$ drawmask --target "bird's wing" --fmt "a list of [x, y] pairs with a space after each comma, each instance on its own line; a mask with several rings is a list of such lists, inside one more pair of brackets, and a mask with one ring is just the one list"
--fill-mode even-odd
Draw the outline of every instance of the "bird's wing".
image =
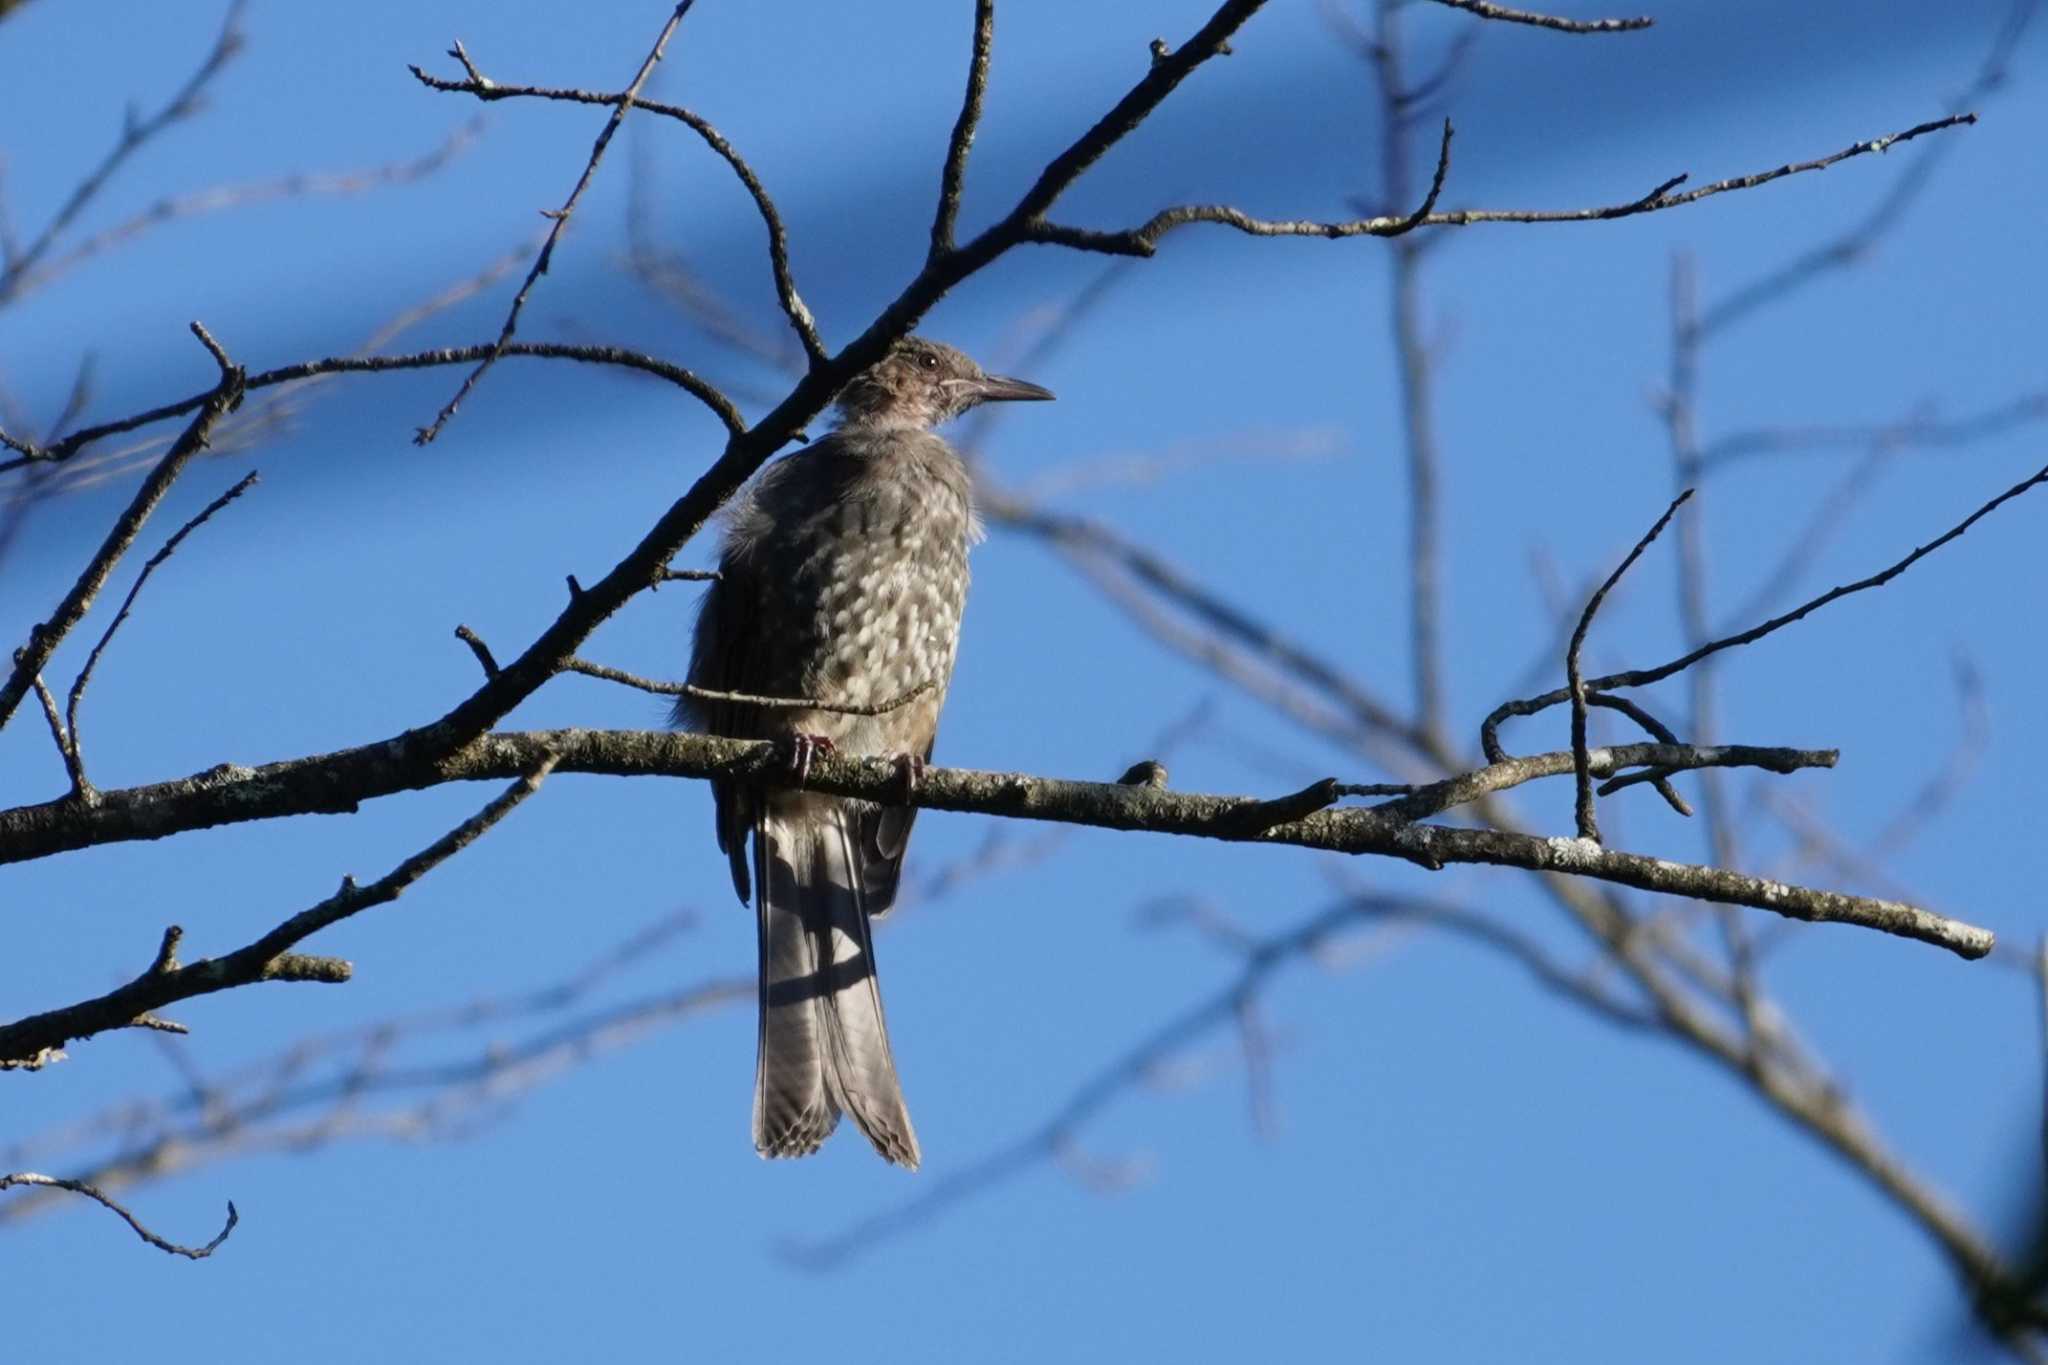
[[[897, 805], [869, 805], [860, 812], [856, 848], [859, 855], [867, 908], [872, 917], [884, 916], [892, 909], [897, 895], [904, 856], [917, 813], [917, 807]], [[918, 757], [928, 761], [933, 751], [933, 741], [927, 741]]]
[[[761, 643], [759, 637], [758, 585], [744, 555], [729, 553], [721, 560], [720, 577], [712, 582], [700, 601], [688, 681], [693, 685], [717, 691], [749, 691]], [[716, 779], [712, 783], [718, 846], [728, 857], [735, 890], [743, 902], [749, 899], [747, 837], [753, 826], [756, 795], [746, 786]], [[751, 737], [760, 724], [758, 708], [684, 695], [674, 704], [673, 723], [707, 733], [738, 738]]]

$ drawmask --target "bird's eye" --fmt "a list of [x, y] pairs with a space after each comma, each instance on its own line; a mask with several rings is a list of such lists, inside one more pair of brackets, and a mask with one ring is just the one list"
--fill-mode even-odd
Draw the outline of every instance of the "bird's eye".
[[928, 352], [919, 356], [919, 364], [925, 369], [935, 371], [938, 367], [938, 357], [934, 354]]

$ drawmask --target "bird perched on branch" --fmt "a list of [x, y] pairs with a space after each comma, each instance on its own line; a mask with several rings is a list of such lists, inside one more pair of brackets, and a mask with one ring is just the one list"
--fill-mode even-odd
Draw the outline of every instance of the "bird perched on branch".
[[751, 886], [760, 930], [760, 1014], [752, 1136], [763, 1157], [800, 1156], [815, 1151], [846, 1112], [886, 1159], [915, 1169], [921, 1158], [893, 1061], [876, 978], [869, 921], [892, 905], [915, 810], [802, 791], [801, 776], [818, 750], [893, 757], [912, 785], [929, 755], [954, 664], [968, 580], [967, 548], [979, 535], [964, 463], [933, 428], [986, 401], [1053, 398], [1039, 385], [991, 375], [952, 347], [911, 336], [838, 394], [839, 428], [771, 465], [736, 505], [727, 524], [718, 576], [701, 603], [688, 679], [697, 689], [814, 703], [774, 707], [684, 695], [675, 722], [717, 735], [787, 742], [800, 777], [796, 789], [713, 782], [718, 839], [743, 902]]

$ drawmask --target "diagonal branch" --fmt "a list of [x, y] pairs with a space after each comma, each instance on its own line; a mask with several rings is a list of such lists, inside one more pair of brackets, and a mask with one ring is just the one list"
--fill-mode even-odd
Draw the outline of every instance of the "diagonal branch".
[[[13, 298], [47, 286], [55, 279], [166, 224], [273, 201], [319, 196], [346, 196], [360, 194], [388, 186], [410, 184], [438, 173], [477, 138], [482, 123], [472, 122], [461, 127], [428, 152], [413, 159], [353, 171], [296, 173], [272, 180], [238, 184], [222, 184], [162, 197], [127, 217], [80, 240], [36, 270], [24, 273], [13, 284]], [[0, 302], [5, 302], [6, 289], [0, 286]]]
[[20, 251], [8, 250], [0, 261], [0, 308], [16, 299], [38, 264], [69, 225], [94, 200], [129, 157], [169, 127], [200, 112], [205, 89], [245, 45], [240, 21], [246, 0], [232, 0], [219, 33], [198, 69], [161, 109], [147, 118], [139, 117], [131, 104], [120, 139], [106, 157], [74, 190], [36, 239]]
[[1580, 656], [1593, 619], [1609, 592], [1665, 528], [1681, 506], [1692, 496], [1692, 489], [1683, 490], [1613, 572], [1591, 596], [1570, 639], [1565, 657], [1571, 706], [1571, 738], [1575, 772], [1575, 816], [1579, 837], [1599, 841], [1591, 768], [1587, 755], [1588, 695], [1581, 675]]
[[205, 447], [215, 424], [242, 401], [246, 375], [230, 363], [202, 325], [196, 322], [190, 326], [220, 365], [220, 382], [198, 402], [196, 416], [138, 490], [84, 570], [47, 620], [32, 627], [26, 644], [14, 653], [12, 673], [0, 688], [0, 728], [6, 724], [63, 639], [85, 615], [112, 572], [191, 458]]
[[93, 648], [70, 689], [66, 710], [66, 727], [73, 758], [78, 765], [73, 774], [75, 788], [81, 795], [85, 790], [79, 723], [79, 707], [94, 670], [116, 632], [128, 617], [143, 588], [155, 570], [173, 554], [186, 537], [246, 491], [258, 481], [258, 473], [251, 471], [179, 528], [145, 564], [114, 617]]
[[943, 169], [940, 197], [930, 237], [929, 263], [955, 248], [954, 232], [962, 196], [966, 163], [981, 115], [986, 91], [994, 25], [994, 0], [976, 0], [975, 28], [967, 82], [960, 113], [953, 129]]
[[[553, 224], [506, 316], [493, 351], [475, 367], [429, 425], [415, 433], [415, 444], [424, 445], [431, 443], [481, 377], [496, 363], [516, 330], [519, 317], [538, 278], [548, 270], [556, 246], [585, 189], [590, 185], [611, 139], [641, 88], [663, 55], [668, 42], [695, 0], [681, 0], [666, 22], [655, 43], [600, 132], [582, 174], [561, 208], [549, 214]], [[468, 67], [468, 61], [458, 43], [452, 53]]]
[[306, 937], [366, 909], [394, 901], [419, 878], [472, 843], [536, 791], [555, 764], [545, 748], [513, 785], [474, 815], [367, 887], [345, 877], [338, 892], [289, 918], [253, 942], [223, 956], [181, 965], [176, 954], [184, 930], [170, 926], [151, 965], [126, 985], [87, 1001], [0, 1026], [0, 1069], [38, 1069], [69, 1041], [135, 1025], [157, 1010], [180, 1000], [266, 981], [346, 982], [353, 972], [349, 963], [339, 959], [306, 955], [290, 951]]
[[854, 376], [875, 362], [951, 289], [1030, 237], [1029, 229], [1074, 181], [1142, 122], [1190, 74], [1219, 51], [1237, 29], [1262, 7], [1263, 0], [1227, 0], [1182, 48], [1157, 61], [1114, 107], [1051, 161], [1006, 217], [937, 262], [927, 263], [857, 339], [823, 365], [812, 367], [774, 410], [743, 435], [736, 435], [695, 484], [660, 516], [636, 546], [604, 576], [575, 598], [527, 648], [446, 715], [412, 733], [420, 748], [446, 755], [473, 741], [551, 677], [584, 639], [636, 594], [659, 582], [677, 553], [762, 465], [800, 432]]
[[[674, 119], [690, 128], [717, 155], [725, 161], [747, 191], [767, 229], [771, 269], [780, 305], [813, 367], [828, 359], [813, 316], [796, 289], [789, 260], [787, 232], [776, 204], [752, 168], [713, 124], [687, 108], [652, 100], [636, 99], [633, 107], [647, 114]], [[467, 78], [458, 82], [434, 76], [413, 65], [412, 74], [428, 88], [447, 93], [465, 93], [485, 101], [513, 98], [528, 98], [599, 105], [620, 105], [625, 95], [576, 89], [503, 84], [483, 77], [471, 68]]]
[[[2003, 504], [2048, 481], [2048, 465], [1999, 494], [1936, 539], [1921, 546], [1883, 570], [1848, 584], [1837, 586], [1791, 610], [1744, 631], [1709, 642], [1672, 661], [1653, 668], [1621, 672], [1594, 679], [1584, 685], [1590, 690], [1644, 686], [1674, 675], [1723, 650], [1750, 644], [1844, 597], [1885, 585], [1922, 559], [1964, 534], [1975, 524]], [[1569, 689], [1558, 689], [1532, 697], [1509, 701], [1496, 708], [1482, 724], [1482, 741], [1489, 753], [1499, 751], [1497, 732], [1500, 723], [1510, 717], [1532, 715], [1569, 699]]]
[[[1780, 304], [1805, 285], [1867, 257], [1879, 240], [1906, 218], [1906, 212], [1924, 192], [1951, 146], [1944, 141], [1916, 157], [1900, 172], [1892, 186], [1862, 219], [1842, 234], [1804, 252], [1736, 290], [1704, 311], [1696, 323], [1696, 341], [1708, 339], [1762, 308]], [[2014, 0], [1971, 84], [1946, 103], [1946, 111], [1960, 116], [1974, 104], [1993, 94], [2006, 82], [2009, 59], [2040, 8], [2037, 0]]]
[[1467, 908], [1413, 898], [1358, 894], [1319, 912], [1290, 930], [1237, 945], [1244, 964], [1223, 987], [1165, 1023], [1078, 1086], [1064, 1104], [1036, 1130], [945, 1177], [925, 1191], [830, 1236], [791, 1244], [788, 1254], [809, 1269], [834, 1268], [1039, 1165], [1069, 1154], [1080, 1132], [1094, 1117], [1207, 1035], [1231, 1021], [1245, 1004], [1256, 1000], [1281, 967], [1327, 955], [1339, 935], [1361, 923], [1389, 921], [1439, 929], [1495, 949], [1525, 967], [1542, 987], [1580, 1000], [1611, 1021], [1628, 1028], [1648, 1028], [1654, 1019], [1561, 966], [1537, 941]]

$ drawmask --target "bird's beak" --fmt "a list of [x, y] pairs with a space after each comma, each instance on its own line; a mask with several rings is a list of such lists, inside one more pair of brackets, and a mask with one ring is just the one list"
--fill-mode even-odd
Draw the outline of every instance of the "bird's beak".
[[978, 402], [1001, 401], [1051, 401], [1056, 397], [1051, 391], [1037, 384], [1015, 378], [986, 375], [971, 382], [973, 396]]

